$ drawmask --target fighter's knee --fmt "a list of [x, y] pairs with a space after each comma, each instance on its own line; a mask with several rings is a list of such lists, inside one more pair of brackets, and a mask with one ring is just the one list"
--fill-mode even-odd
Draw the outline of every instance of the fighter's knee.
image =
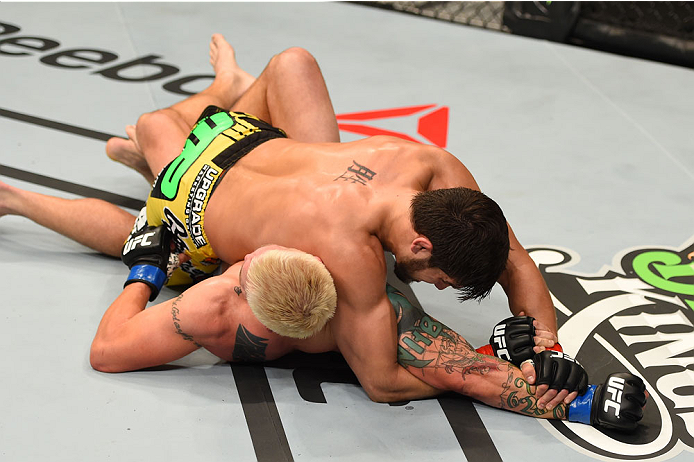
[[143, 114], [138, 118], [136, 126], [138, 137], [140, 136], [142, 132], [146, 132], [150, 130], [155, 130], [163, 124], [170, 123], [171, 117], [170, 115], [166, 113], [166, 110], [159, 110], [152, 112]]
[[279, 67], [283, 69], [292, 68], [290, 69], [305, 68], [317, 68], [317, 62], [313, 55], [304, 48], [296, 47], [292, 47], [274, 56], [271, 62], [275, 67]]

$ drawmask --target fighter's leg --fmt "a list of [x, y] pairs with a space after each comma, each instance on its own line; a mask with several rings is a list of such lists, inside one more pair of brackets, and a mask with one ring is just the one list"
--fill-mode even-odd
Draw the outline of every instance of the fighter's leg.
[[210, 44], [210, 60], [215, 72], [215, 78], [208, 88], [169, 107], [140, 116], [134, 130], [129, 126], [126, 130], [130, 139], [117, 138], [109, 140], [106, 149], [109, 157], [135, 169], [151, 181], [156, 174], [180, 153], [190, 131], [204, 109], [210, 104], [229, 110], [232, 105], [251, 85], [255, 79], [237, 65], [233, 48], [220, 34], [214, 34]]
[[80, 199], [65, 199], [41, 194], [20, 189], [6, 184], [0, 181], [0, 216], [7, 215], [16, 215], [23, 216], [99, 252], [113, 256], [120, 256], [121, 248], [133, 226], [135, 217], [131, 214], [110, 203], [97, 199], [90, 198]]
[[135, 125], [128, 125], [126, 128], [128, 139], [117, 137], [110, 138], [106, 145], [106, 152], [109, 158], [113, 160], [121, 163], [135, 170], [143, 176], [149, 184], [153, 183], [155, 173], [152, 172], [141, 149], [137, 140]]
[[260, 76], [232, 107], [232, 110], [249, 113], [285, 131], [289, 138], [305, 142], [339, 142], [339, 132], [334, 111], [324, 79], [316, 60], [310, 53], [301, 48], [290, 48], [272, 58]]

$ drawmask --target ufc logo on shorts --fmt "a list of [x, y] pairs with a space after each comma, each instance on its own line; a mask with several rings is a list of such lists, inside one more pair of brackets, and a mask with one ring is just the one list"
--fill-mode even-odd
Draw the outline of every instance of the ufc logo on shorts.
[[613, 408], [615, 416], [619, 417], [620, 410], [622, 397], [622, 391], [624, 387], [625, 380], [623, 378], [615, 377], [611, 377], [607, 385], [607, 394], [611, 397], [604, 402], [604, 412], [608, 412], [608, 408]]
[[496, 356], [511, 362], [511, 359], [507, 349], [506, 350], [505, 331], [505, 325], [498, 325], [494, 327], [493, 336], [493, 343], [497, 345], [496, 352]]
[[125, 245], [123, 251], [123, 255], [125, 255], [135, 248], [138, 244], [143, 247], [153, 245], [148, 239], [155, 235], [155, 232], [150, 232], [142, 235], [139, 235], [128, 241]]

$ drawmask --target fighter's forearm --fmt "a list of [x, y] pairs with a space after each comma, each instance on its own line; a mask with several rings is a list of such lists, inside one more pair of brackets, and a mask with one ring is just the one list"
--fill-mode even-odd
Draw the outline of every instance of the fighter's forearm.
[[145, 308], [151, 292], [151, 290], [146, 284], [137, 282], [128, 285], [110, 306], [107, 310], [102, 318], [91, 346], [90, 359], [92, 365], [95, 369], [102, 370], [104, 369], [103, 365], [107, 360], [106, 356], [110, 353], [109, 342], [118, 336], [119, 328], [126, 322]]
[[545, 283], [539, 271], [528, 255], [519, 262], [509, 263], [505, 271], [499, 281], [507, 295], [511, 312], [517, 316], [522, 312], [526, 315], [534, 318], [546, 326], [556, 335], [557, 331], [557, 326], [555, 310]]
[[398, 362], [416, 377], [438, 389], [453, 391], [469, 396], [492, 406], [536, 417], [566, 419], [566, 405], [560, 405], [551, 410], [537, 408], [535, 388], [526, 382], [520, 369], [505, 361], [495, 357], [480, 354], [462, 337], [452, 330], [409, 303], [404, 296], [389, 288], [389, 296], [398, 316]]

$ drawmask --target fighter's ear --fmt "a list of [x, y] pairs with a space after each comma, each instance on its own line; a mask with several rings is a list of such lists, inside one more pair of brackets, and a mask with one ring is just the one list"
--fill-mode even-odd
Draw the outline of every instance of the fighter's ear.
[[411, 250], [413, 254], [417, 254], [423, 252], [430, 254], [433, 248], [433, 246], [430, 240], [424, 236], [420, 235], [412, 241], [411, 246]]

